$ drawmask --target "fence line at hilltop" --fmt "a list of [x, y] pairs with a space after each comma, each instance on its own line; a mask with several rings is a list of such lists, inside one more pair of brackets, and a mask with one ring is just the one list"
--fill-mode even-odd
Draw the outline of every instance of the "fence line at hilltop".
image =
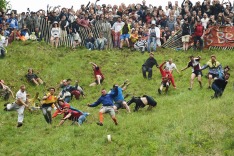
[[[81, 45], [84, 46], [85, 46], [85, 39], [89, 37], [88, 36], [90, 32], [93, 34], [94, 38], [98, 38], [99, 37], [99, 33], [102, 32], [104, 36], [107, 40], [107, 48], [112, 48], [113, 46], [111, 31], [111, 30], [108, 26], [108, 24], [102, 21], [98, 21], [90, 28], [85, 28], [81, 26], [80, 27], [79, 33], [81, 40]], [[52, 25], [50, 22], [51, 21], [47, 21], [44, 19], [40, 19], [39, 22], [39, 29], [44, 39], [44, 41], [49, 43], [50, 41]], [[72, 34], [66, 34], [65, 37], [61, 38], [60, 36], [59, 46], [73, 47], [72, 46], [73, 39]], [[35, 30], [35, 25], [33, 25], [29, 31], [32, 32]]]

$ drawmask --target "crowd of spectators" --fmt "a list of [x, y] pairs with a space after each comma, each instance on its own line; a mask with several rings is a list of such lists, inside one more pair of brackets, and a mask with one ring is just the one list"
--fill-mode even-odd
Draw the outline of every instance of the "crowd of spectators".
[[[54, 7], [47, 6], [47, 10], [41, 10], [33, 12], [28, 9], [28, 12], [24, 12], [17, 14], [16, 10], [8, 14], [2, 9], [0, 13], [0, 30], [1, 42], [6, 45], [16, 39], [23, 40], [32, 39], [40, 41], [44, 37], [39, 29], [41, 18], [53, 24], [50, 41], [52, 45], [58, 46], [58, 42], [64, 40], [64, 37], [70, 36], [72, 40], [73, 49], [74, 48], [81, 43], [80, 31], [80, 27], [86, 28], [89, 33], [88, 37], [84, 39], [87, 49], [92, 50], [96, 48], [101, 50], [108, 40], [112, 40], [114, 47], [122, 49], [122, 46], [126, 45], [126, 47], [139, 49], [139, 45], [145, 47], [140, 49], [146, 49], [150, 52], [151, 50], [151, 46], [153, 43], [153, 51], [156, 51], [156, 46], [159, 46], [166, 42], [169, 38], [180, 30], [184, 28], [183, 26], [186, 21], [190, 31], [186, 35], [192, 36], [198, 22], [206, 29], [209, 27], [218, 25], [233, 26], [234, 17], [232, 4], [229, 0], [225, 2], [217, 0], [210, 0], [198, 1], [194, 4], [189, 0], [184, 0], [180, 5], [176, 0], [173, 4], [170, 0], [164, 9], [162, 6], [155, 6], [155, 4], [147, 4], [145, 0], [143, 0], [141, 4], [136, 4], [134, 3], [127, 5], [123, 3], [115, 5], [105, 4], [98, 0], [94, 3], [89, 3], [86, 5], [81, 5], [80, 9], [74, 11], [73, 7], [69, 8], [63, 8], [60, 10], [60, 6]], [[102, 29], [95, 38], [91, 30], [95, 28], [95, 24], [98, 20], [102, 22]], [[56, 31], [54, 37], [54, 27], [60, 27], [59, 31]], [[108, 38], [107, 33], [111, 30], [112, 38]], [[152, 27], [156, 27], [157, 29], [152, 29]], [[1, 38], [4, 36], [5, 41]]]

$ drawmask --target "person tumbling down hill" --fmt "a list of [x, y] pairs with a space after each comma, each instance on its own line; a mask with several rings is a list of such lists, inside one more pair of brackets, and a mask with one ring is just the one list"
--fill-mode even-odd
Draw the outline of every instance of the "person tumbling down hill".
[[88, 113], [84, 113], [80, 111], [80, 112], [69, 109], [69, 106], [67, 105], [65, 105], [64, 110], [63, 112], [64, 116], [61, 120], [58, 126], [62, 125], [67, 119], [71, 120], [78, 123], [79, 126], [83, 124], [83, 122], [87, 119], [85, 118], [89, 115]]
[[165, 88], [166, 86], [166, 90], [165, 91], [167, 95], [167, 93], [170, 85], [172, 82], [172, 84], [175, 90], [176, 88], [176, 87], [173, 76], [168, 67], [165, 67], [165, 69], [163, 69], [163, 66], [167, 63], [165, 62], [161, 64], [159, 68], [162, 76], [162, 80], [160, 88], [158, 89], [158, 93], [161, 94], [164, 86]]
[[129, 106], [133, 103], [137, 104], [135, 106], [134, 112], [139, 110], [139, 108], [143, 108], [147, 105], [149, 105], [147, 109], [147, 110], [151, 110], [152, 108], [157, 106], [157, 102], [150, 96], [146, 95], [141, 96], [143, 97], [135, 97], [133, 96], [127, 103]]
[[92, 64], [93, 68], [94, 75], [95, 79], [95, 82], [91, 83], [89, 86], [101, 85], [102, 81], [103, 83], [104, 77], [104, 76], [101, 71], [98, 65], [92, 62], [89, 63]]
[[118, 96], [118, 86], [115, 86], [113, 92], [109, 94], [106, 93], [108, 92], [104, 89], [101, 90], [101, 94], [102, 94], [100, 98], [95, 102], [91, 104], [87, 104], [88, 107], [95, 107], [99, 105], [101, 103], [102, 103], [102, 107], [99, 112], [99, 123], [98, 121], [97, 125], [103, 126], [103, 114], [105, 113], [109, 113], [111, 117], [115, 124], [116, 125], [118, 125], [117, 118], [116, 120], [115, 113], [113, 99], [117, 94]]
[[228, 80], [230, 76], [230, 75], [229, 73], [225, 73], [224, 78], [225, 79], [221, 78], [215, 79], [213, 83], [212, 84], [212, 89], [213, 89], [215, 93], [213, 94], [215, 95], [210, 98], [216, 98], [221, 97], [225, 89], [227, 84], [228, 84]]
[[52, 118], [54, 118], [58, 115], [63, 113], [65, 106], [68, 106], [72, 111], [81, 112], [81, 111], [71, 106], [70, 104], [66, 102], [61, 98], [59, 98], [56, 103], [57, 110], [53, 113]]
[[126, 89], [129, 84], [127, 79], [121, 86], [116, 85], [118, 84], [113, 85], [113, 89], [111, 89], [111, 93], [114, 93], [115, 91], [115, 87], [118, 87], [118, 93], [113, 99], [115, 103], [115, 110], [117, 110], [121, 108], [125, 108], [129, 114], [131, 112], [130, 109], [130, 107], [128, 106], [126, 101], [124, 100], [123, 91], [126, 90]]

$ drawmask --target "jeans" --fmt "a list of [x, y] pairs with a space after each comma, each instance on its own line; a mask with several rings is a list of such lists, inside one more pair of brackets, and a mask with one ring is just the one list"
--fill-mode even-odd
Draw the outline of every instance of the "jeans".
[[19, 106], [18, 104], [14, 103], [10, 104], [6, 104], [8, 105], [6, 106], [8, 111], [15, 110], [18, 112], [18, 122], [21, 123], [23, 122], [24, 116], [24, 110], [25, 106], [23, 105]]
[[214, 82], [212, 85], [212, 88], [215, 92], [214, 96], [217, 97], [222, 95], [223, 91], [222, 89], [218, 87]]
[[51, 124], [52, 123], [52, 119], [51, 112], [52, 108], [49, 104], [49, 106], [42, 106], [42, 112], [45, 119], [48, 124]]
[[77, 121], [79, 124], [79, 125], [83, 124], [83, 123], [86, 119], [86, 118], [88, 115], [88, 113], [82, 113], [84, 114], [80, 116]]
[[94, 48], [94, 44], [90, 42], [86, 43], [86, 48], [89, 49], [93, 50]]
[[152, 77], [152, 68], [144, 66], [142, 66], [142, 73], [144, 78], [147, 78], [146, 73], [147, 71], [148, 73], [148, 79], [151, 79]]
[[99, 50], [103, 50], [104, 48], [104, 42], [102, 42], [96, 41], [96, 48]]
[[194, 39], [194, 48], [197, 48], [197, 42], [199, 39], [200, 49], [204, 48], [203, 47], [203, 41], [200, 36], [195, 36]]
[[148, 44], [147, 48], [148, 52], [151, 52], [151, 44], [153, 41], [153, 51], [156, 51], [157, 42], [156, 41], [156, 37], [149, 37], [148, 40]]
[[64, 101], [68, 103], [70, 103], [71, 99], [71, 96], [68, 96], [64, 98]]

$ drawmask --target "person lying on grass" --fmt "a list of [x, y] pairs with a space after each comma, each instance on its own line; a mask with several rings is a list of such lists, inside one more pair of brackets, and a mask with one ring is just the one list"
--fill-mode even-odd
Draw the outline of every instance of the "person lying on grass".
[[67, 104], [64, 108], [63, 115], [64, 113], [64, 117], [61, 120], [58, 126], [62, 125], [67, 119], [70, 120], [71, 120], [74, 122], [71, 124], [78, 123], [79, 126], [83, 124], [83, 123], [86, 119], [86, 117], [90, 114], [88, 113], [79, 112], [69, 109], [69, 107]]

